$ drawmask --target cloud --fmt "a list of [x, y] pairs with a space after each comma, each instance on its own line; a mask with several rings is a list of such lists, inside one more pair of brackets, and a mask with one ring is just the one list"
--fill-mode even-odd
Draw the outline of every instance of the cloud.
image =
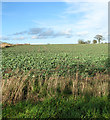
[[60, 32], [55, 33], [54, 37], [58, 37], [65, 36], [67, 38], [69, 38], [73, 36], [72, 29], [70, 28], [68, 28], [62, 31], [58, 31]]
[[4, 36], [0, 36], [0, 40], [10, 40], [10, 37]]
[[[108, 16], [108, 12], [107, 14], [108, 10], [108, 6], [107, 8], [108, 5], [105, 3], [101, 4], [103, 3], [97, 3], [99, 4], [93, 3], [90, 5], [89, 4], [90, 8], [88, 12], [87, 10], [87, 14], [83, 17], [85, 18], [78, 24], [85, 26], [83, 25], [93, 28], [101, 27], [100, 28], [104, 29], [105, 25], [106, 27], [108, 22], [107, 23], [108, 18], [107, 20]], [[106, 28], [107, 30], [107, 27]]]
[[[25, 34], [29, 35], [33, 35], [31, 37], [31, 39], [45, 39], [50, 38], [63, 37], [68, 38], [72, 37], [72, 29], [71, 28], [67, 28], [63, 30], [58, 29], [60, 30], [55, 30], [51, 28], [46, 28], [40, 27], [42, 28], [38, 27], [39, 28], [30, 28], [29, 30], [25, 31], [17, 32], [12, 35], [17, 35], [15, 36], [19, 35], [17, 36]], [[11, 40], [23, 40], [27, 38], [28, 37], [22, 37], [24, 36], [18, 37], [13, 37], [11, 34]], [[9, 37], [4, 37], [1, 39], [5, 40], [9, 40]]]
[[[98, 2], [86, 2], [84, 3], [80, 1], [79, 4], [77, 1], [76, 3], [72, 2], [67, 3], [67, 7], [64, 12], [64, 15], [68, 17], [69, 16], [76, 16], [77, 14], [78, 18], [77, 21], [73, 19], [74, 21], [73, 25], [70, 26], [73, 28], [74, 28], [74, 32], [78, 34], [75, 35], [81, 35], [86, 34], [87, 36], [85, 37], [84, 35], [85, 38], [89, 37], [90, 38], [95, 35], [100, 33], [106, 33], [108, 30], [108, 3], [106, 2], [102, 3]], [[87, 30], [89, 34], [86, 33]], [[106, 34], [102, 34], [104, 35]], [[81, 31], [83, 32], [80, 32]]]
[[88, 8], [88, 3], [69, 3], [67, 8], [64, 12], [64, 14], [76, 14], [86, 12], [91, 8]]
[[71, 35], [72, 33], [72, 29], [70, 28], [68, 28], [64, 31], [62, 32], [67, 35]]
[[45, 36], [33, 36], [30, 38], [35, 39], [47, 39], [47, 37]]
[[27, 31], [23, 31], [21, 32], [17, 32], [12, 35], [22, 35], [26, 33], [27, 33]]
[[23, 36], [19, 37], [15, 37], [11, 39], [13, 40], [23, 40], [27, 38]]
[[39, 34], [39, 36], [54, 36], [54, 34], [55, 34], [53, 30], [49, 28], [50, 29], [47, 29]]
[[34, 39], [37, 39], [37, 36], [33, 36], [30, 38]]
[[87, 35], [89, 32], [87, 31], [83, 31], [81, 32], [77, 32], [76, 35], [81, 36]]
[[28, 34], [33, 35], [35, 35], [30, 38], [34, 39], [46, 39], [50, 37], [53, 37], [55, 33], [54, 32], [51, 28], [31, 28], [28, 33]]
[[30, 38], [35, 39], [45, 39], [50, 38], [63, 37], [68, 37], [66, 38], [72, 37], [72, 30], [69, 28], [66, 29], [62, 31], [63, 30], [57, 31], [56, 31], [51, 28], [32, 28], [30, 29], [28, 34], [33, 35], [35, 35]]
[[1, 37], [0, 35], [0, 40], [24, 40], [28, 37], [20, 36], [22, 37], [9, 37], [5, 36]]
[[42, 33], [45, 29], [46, 28], [31, 28], [28, 33], [28, 34], [32, 35], [33, 34], [38, 34]]
[[55, 31], [50, 28], [31, 28], [28, 33], [28, 34], [33, 35], [37, 35], [36, 39], [37, 38], [40, 38], [38, 39], [43, 38], [50, 37], [54, 36], [55, 32]]

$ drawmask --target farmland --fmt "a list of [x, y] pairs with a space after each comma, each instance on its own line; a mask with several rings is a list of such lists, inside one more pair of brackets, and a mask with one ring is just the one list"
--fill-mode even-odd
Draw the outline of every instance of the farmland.
[[[68, 114], [70, 113], [66, 112], [73, 110], [74, 112], [69, 116], [72, 117], [90, 117], [88, 118], [95, 117], [99, 117], [110, 118], [109, 110], [110, 103], [106, 97], [109, 94], [108, 85], [109, 78], [108, 73], [109, 66], [108, 57], [108, 44], [87, 44], [77, 45], [79, 44], [74, 45], [70, 44], [64, 45], [54, 45], [48, 44], [50, 45], [31, 45], [17, 46], [5, 48], [2, 49], [2, 85], [3, 103], [6, 108], [3, 109], [3, 117], [28, 117], [28, 119], [32, 115], [35, 117], [55, 117], [53, 118], [62, 117], [66, 113], [65, 117], [69, 117]], [[16, 111], [17, 109], [16, 107], [21, 105], [23, 107], [25, 106], [26, 102], [23, 105], [23, 101], [32, 101], [28, 104], [33, 109], [29, 111], [28, 107], [26, 112], [24, 109], [24, 113]], [[66, 109], [67, 111], [65, 112], [61, 112], [61, 115], [56, 113], [54, 114], [55, 110], [54, 105], [55, 107], [58, 101], [58, 111], [61, 109]], [[47, 113], [39, 112], [38, 111], [39, 105], [43, 110], [42, 106], [43, 102], [47, 107]], [[90, 115], [89, 110], [93, 111], [97, 109], [100, 111], [101, 105], [105, 110], [103, 114], [97, 112]], [[78, 106], [85, 110], [85, 113], [80, 113], [82, 110], [78, 113]], [[17, 112], [13, 115], [8, 116], [8, 112], [14, 111], [13, 110]], [[91, 104], [93, 104], [95, 100], [97, 105], [91, 110]], [[5, 104], [17, 104], [17, 106], [13, 106], [11, 107]], [[71, 103], [78, 98], [79, 103]], [[39, 104], [32, 106], [31, 103], [35, 104], [37, 101]], [[49, 114], [48, 109], [53, 111]], [[74, 107], [70, 110], [70, 106], [74, 106]], [[95, 108], [98, 104], [99, 108]], [[88, 109], [87, 104], [90, 105]], [[51, 101], [54, 103], [51, 105]], [[104, 105], [105, 101], [107, 105]], [[51, 109], [48, 108], [50, 105]], [[68, 105], [66, 104], [68, 100]], [[65, 107], [63, 106], [65, 103]], [[44, 109], [43, 111], [45, 111], [45, 107]]]
[[76, 71], [77, 67], [78, 64], [79, 66], [79, 70], [82, 74], [87, 73], [88, 75], [92, 75], [94, 73], [99, 72], [97, 71], [102, 72], [106, 70], [106, 66], [105, 63], [108, 57], [108, 45], [106, 44], [102, 45], [51, 45], [27, 46], [19, 46], [12, 48], [4, 49], [2, 53], [3, 53], [2, 60], [3, 70], [2, 68], [3, 73], [3, 77], [5, 77], [9, 75], [4, 72], [8, 70], [8, 69], [13, 71], [17, 68], [24, 71], [24, 72], [34, 69], [38, 72], [44, 71], [46, 71], [42, 73], [48, 73], [57, 69], [59, 75], [65, 75], [68, 70], [70, 73]]

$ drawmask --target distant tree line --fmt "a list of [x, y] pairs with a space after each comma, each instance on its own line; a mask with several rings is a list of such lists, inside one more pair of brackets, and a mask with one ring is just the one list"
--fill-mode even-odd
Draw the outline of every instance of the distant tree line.
[[85, 41], [81, 39], [79, 39], [78, 42], [78, 44], [90, 44], [92, 42], [90, 40], [86, 41]]
[[[92, 42], [94, 44], [99, 43], [100, 44], [102, 40], [103, 42], [104, 38], [102, 35], [97, 35], [93, 38], [95, 38]], [[90, 40], [84, 41], [83, 39], [79, 39], [78, 42], [78, 44], [90, 44], [91, 42]]]

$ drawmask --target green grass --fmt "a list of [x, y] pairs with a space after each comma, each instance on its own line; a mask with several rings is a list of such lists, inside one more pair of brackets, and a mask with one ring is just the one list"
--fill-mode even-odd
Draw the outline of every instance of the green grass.
[[3, 118], [109, 118], [110, 120], [110, 101], [105, 96], [103, 97], [93, 97], [88, 100], [89, 99], [79, 97], [76, 99], [71, 96], [69, 97], [55, 97], [46, 99], [42, 102], [34, 103], [27, 101], [29, 102], [24, 101], [20, 102], [15, 105], [8, 106], [4, 107], [3, 112]]

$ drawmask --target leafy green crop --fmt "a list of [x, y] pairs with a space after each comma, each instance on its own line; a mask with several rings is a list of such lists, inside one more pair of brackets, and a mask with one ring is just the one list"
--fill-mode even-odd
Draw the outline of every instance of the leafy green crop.
[[107, 44], [95, 45], [91, 45], [93, 44], [89, 45], [48, 45], [30, 46], [31, 45], [23, 46], [17, 46], [4, 49], [3, 48], [2, 55], [2, 65], [3, 77], [11, 77], [11, 74], [9, 74], [9, 71], [13, 71], [13, 72], [18, 68], [20, 69], [18, 70], [23, 70], [24, 72], [28, 71], [32, 69], [35, 69], [37, 73], [42, 73], [44, 76], [46, 73], [50, 74], [54, 74], [56, 71], [59, 75], [59, 76], [63, 75], [63, 76], [68, 73], [71, 74], [76, 73], [77, 69], [79, 71], [81, 75], [93, 75], [97, 72], [102, 72], [107, 71], [107, 68], [105, 64], [108, 57], [108, 48]]

